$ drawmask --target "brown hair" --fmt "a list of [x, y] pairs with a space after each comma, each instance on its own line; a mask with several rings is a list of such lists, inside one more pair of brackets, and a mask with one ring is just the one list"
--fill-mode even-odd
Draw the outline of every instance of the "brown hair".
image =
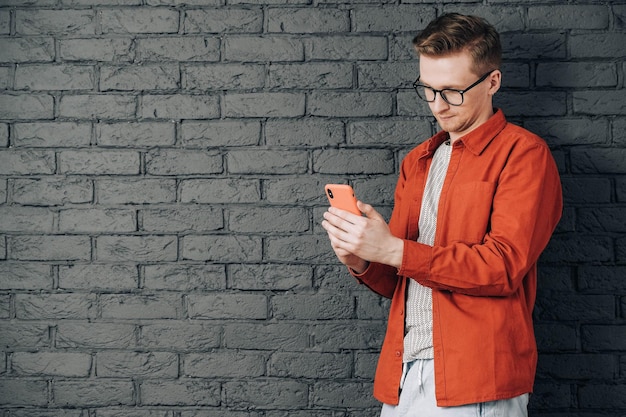
[[488, 70], [499, 69], [502, 58], [502, 50], [499, 35], [495, 28], [484, 19], [476, 16], [463, 15], [456, 13], [449, 13], [441, 16], [430, 22], [413, 40], [413, 44], [419, 55], [434, 56], [440, 56], [465, 50], [469, 51], [473, 60], [475, 70], [477, 74]]

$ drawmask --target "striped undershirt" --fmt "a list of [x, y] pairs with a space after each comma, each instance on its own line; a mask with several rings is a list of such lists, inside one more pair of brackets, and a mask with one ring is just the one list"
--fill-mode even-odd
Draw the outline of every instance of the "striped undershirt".
[[[403, 362], [409, 362], [416, 359], [430, 359], [434, 357], [432, 335], [432, 292], [430, 288], [423, 286], [412, 279], [408, 279], [409, 283], [406, 304], [406, 314]], [[434, 242], [437, 220], [438, 203], [450, 160], [452, 148], [447, 141], [445, 146], [439, 146], [433, 157], [424, 192], [418, 225], [419, 229], [419, 235], [417, 242], [432, 246]]]

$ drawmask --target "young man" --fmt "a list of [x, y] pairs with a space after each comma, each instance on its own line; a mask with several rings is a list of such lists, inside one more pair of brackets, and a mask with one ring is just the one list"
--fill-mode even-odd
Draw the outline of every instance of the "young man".
[[358, 202], [364, 218], [331, 207], [324, 215], [323, 224], [336, 255], [359, 281], [381, 295], [392, 299], [386, 336], [381, 353], [374, 383], [374, 396], [384, 403], [381, 416], [475, 416], [479, 415], [526, 416], [528, 397], [533, 388], [537, 356], [532, 320], [537, 281], [537, 262], [562, 214], [562, 194], [557, 168], [547, 144], [536, 135], [507, 122], [501, 110], [492, 108], [492, 98], [501, 85], [501, 49], [498, 32], [482, 18], [448, 13], [432, 21], [413, 41], [419, 56], [420, 75], [414, 86], [419, 97], [427, 102], [442, 131], [413, 149], [403, 161], [395, 193], [395, 204], [389, 224], [370, 205]]

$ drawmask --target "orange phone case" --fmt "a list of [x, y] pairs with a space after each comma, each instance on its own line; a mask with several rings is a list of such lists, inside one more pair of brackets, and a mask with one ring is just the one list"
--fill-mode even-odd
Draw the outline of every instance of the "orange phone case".
[[357, 206], [357, 200], [351, 186], [346, 184], [325, 184], [325, 193], [331, 206], [348, 211], [352, 213], [360, 216], [362, 215]]

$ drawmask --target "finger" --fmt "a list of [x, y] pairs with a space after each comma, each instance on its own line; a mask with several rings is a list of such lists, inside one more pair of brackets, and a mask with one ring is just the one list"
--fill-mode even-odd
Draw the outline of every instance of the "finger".
[[365, 214], [367, 218], [371, 219], [384, 220], [381, 214], [376, 211], [371, 205], [364, 203], [360, 201], [357, 201], [357, 206], [361, 212]]

